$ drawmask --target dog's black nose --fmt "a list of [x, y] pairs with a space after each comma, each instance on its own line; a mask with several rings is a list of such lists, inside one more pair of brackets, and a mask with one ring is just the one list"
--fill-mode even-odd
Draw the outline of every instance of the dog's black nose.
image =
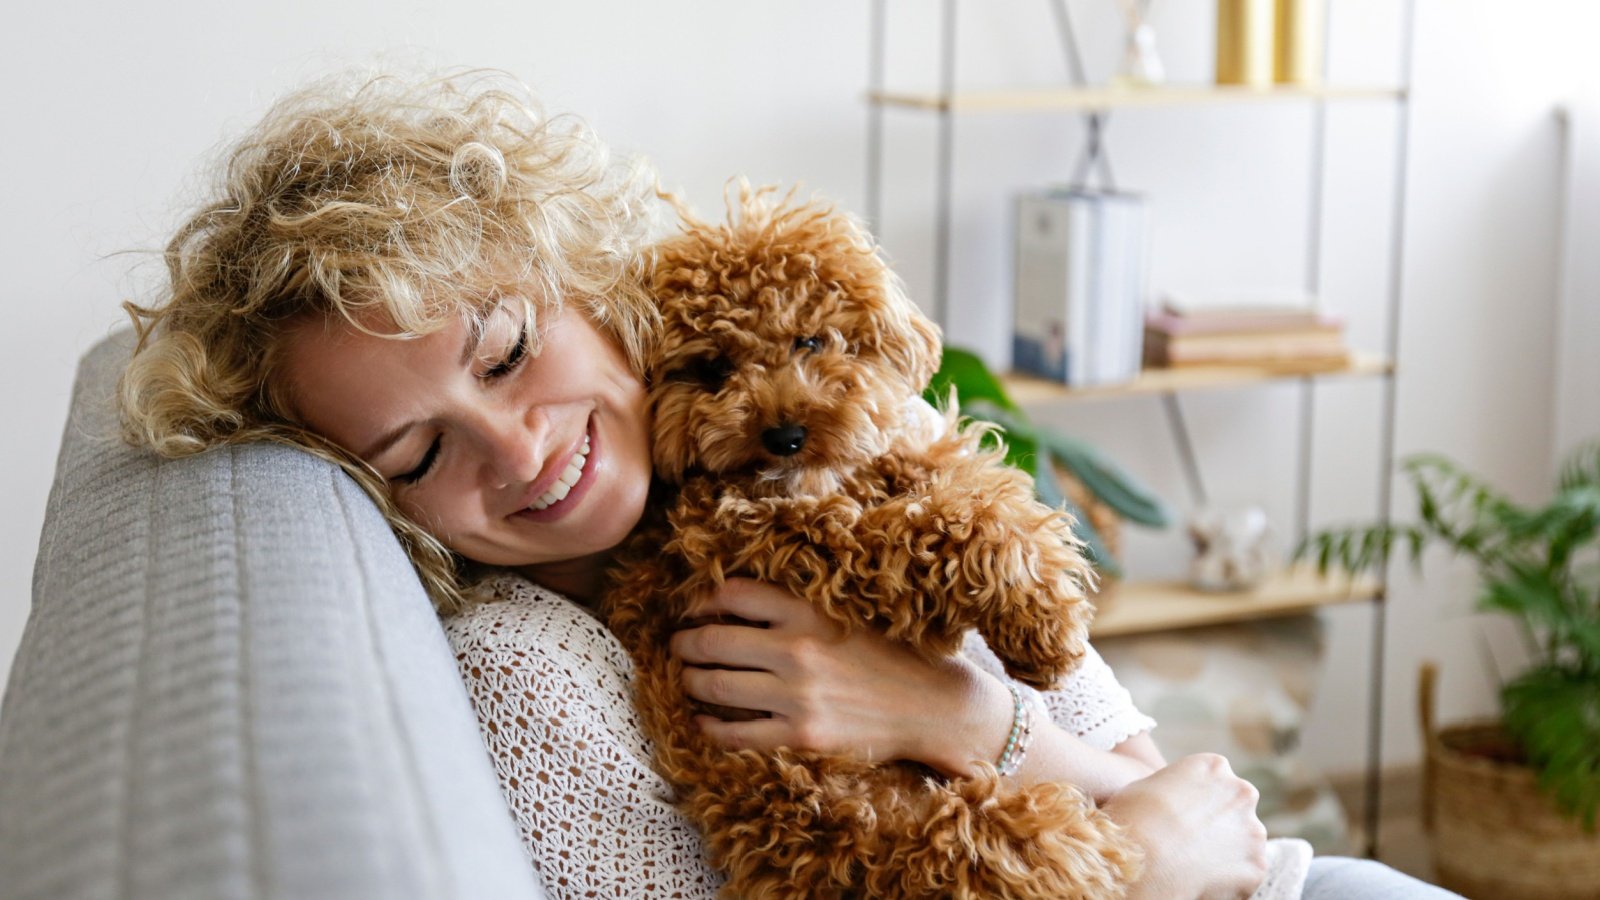
[[779, 456], [788, 456], [797, 453], [803, 448], [807, 431], [802, 425], [785, 424], [763, 431], [762, 442], [768, 451]]

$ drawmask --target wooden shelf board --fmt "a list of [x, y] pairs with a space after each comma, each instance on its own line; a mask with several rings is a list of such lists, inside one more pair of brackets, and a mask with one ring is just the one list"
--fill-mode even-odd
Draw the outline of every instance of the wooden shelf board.
[[1119, 582], [1095, 600], [1099, 609], [1090, 633], [1095, 638], [1119, 636], [1287, 616], [1326, 606], [1372, 600], [1380, 591], [1376, 579], [1335, 574], [1323, 579], [1308, 567], [1296, 567], [1278, 575], [1256, 589], [1235, 593], [1206, 593], [1194, 590], [1181, 581]]
[[1338, 367], [1279, 365], [1200, 366], [1173, 368], [1147, 368], [1131, 382], [1089, 387], [1068, 387], [1052, 381], [1018, 373], [1006, 374], [1001, 380], [1010, 398], [1021, 406], [1034, 406], [1075, 400], [1102, 399], [1231, 387], [1302, 377], [1381, 376], [1393, 372], [1393, 364], [1386, 358], [1378, 354], [1353, 353], [1347, 364]]
[[1394, 86], [1350, 86], [1346, 87], [1297, 85], [1247, 86], [1201, 84], [1148, 87], [1107, 86], [1082, 88], [1060, 87], [960, 91], [947, 95], [935, 92], [872, 91], [866, 95], [871, 104], [926, 110], [948, 110], [960, 112], [1015, 112], [1037, 110], [1056, 110], [1209, 105], [1284, 100], [1387, 100], [1405, 98], [1405, 89]]

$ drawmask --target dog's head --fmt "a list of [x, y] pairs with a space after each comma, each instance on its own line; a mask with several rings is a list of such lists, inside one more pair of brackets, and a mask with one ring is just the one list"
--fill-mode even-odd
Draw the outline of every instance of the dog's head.
[[743, 187], [727, 224], [713, 225], [685, 220], [683, 232], [657, 246], [652, 281], [665, 327], [649, 370], [654, 418], [654, 458], [657, 475], [674, 482], [691, 470], [749, 479], [759, 492], [819, 492], [833, 488], [844, 470], [882, 454], [905, 421], [907, 402], [923, 390], [937, 367], [940, 351], [939, 330], [919, 313], [859, 222], [829, 206]]

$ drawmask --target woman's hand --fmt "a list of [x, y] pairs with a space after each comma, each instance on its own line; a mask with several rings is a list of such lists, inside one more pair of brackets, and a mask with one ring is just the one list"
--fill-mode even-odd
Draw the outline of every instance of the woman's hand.
[[1205, 900], [1248, 898], [1266, 875], [1266, 831], [1255, 813], [1258, 794], [1253, 786], [1234, 775], [1225, 758], [1211, 753], [1187, 756], [1118, 792], [1103, 807], [1106, 814], [1126, 827], [1146, 851], [1143, 876], [1129, 896], [1134, 900], [1149, 898], [1199, 898]]
[[[846, 631], [823, 617], [809, 604], [769, 584], [734, 578], [692, 614], [695, 618], [723, 616], [746, 620], [740, 624], [707, 624], [677, 632], [670, 651], [685, 663], [684, 686], [689, 696], [703, 703], [769, 713], [771, 717], [728, 721], [706, 714], [695, 718], [706, 735], [725, 746], [768, 750], [783, 747], [854, 756], [872, 762], [909, 759], [929, 766], [949, 777], [971, 777], [979, 761], [994, 763], [1012, 726], [1014, 703], [1006, 684], [960, 656], [931, 661], [865, 627]], [[1067, 782], [1101, 802], [1131, 783], [1150, 774], [1161, 759], [1146, 735], [1143, 755], [1136, 740], [1125, 743], [1126, 754], [1101, 751], [1054, 725], [1040, 712], [1036, 714], [1032, 744], [1016, 777], [1021, 783]]]
[[[768, 749], [783, 747], [850, 755], [870, 761], [915, 760], [947, 771], [962, 742], [984, 747], [997, 740], [988, 732], [1009, 728], [1009, 699], [1002, 685], [998, 702], [991, 695], [994, 680], [960, 657], [931, 661], [867, 628], [845, 629], [821, 616], [811, 605], [771, 585], [747, 579], [730, 579], [707, 603], [692, 611], [693, 617], [729, 616], [752, 624], [709, 624], [680, 631], [671, 641], [671, 652], [684, 662], [685, 691], [700, 702], [767, 712], [771, 717], [729, 722], [707, 715], [696, 716], [697, 723], [711, 739], [730, 747]], [[978, 710], [983, 721], [969, 721], [964, 712]], [[1007, 723], [991, 722], [997, 708]]]

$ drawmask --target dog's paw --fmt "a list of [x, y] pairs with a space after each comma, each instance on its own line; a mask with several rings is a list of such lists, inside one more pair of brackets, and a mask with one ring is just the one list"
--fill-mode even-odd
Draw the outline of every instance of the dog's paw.
[[1083, 655], [1085, 643], [1079, 630], [1061, 627], [1034, 627], [1023, 629], [1007, 629], [1001, 634], [984, 634], [985, 639], [1002, 663], [1008, 675], [1018, 681], [1040, 690], [1054, 689], [1077, 664]]

